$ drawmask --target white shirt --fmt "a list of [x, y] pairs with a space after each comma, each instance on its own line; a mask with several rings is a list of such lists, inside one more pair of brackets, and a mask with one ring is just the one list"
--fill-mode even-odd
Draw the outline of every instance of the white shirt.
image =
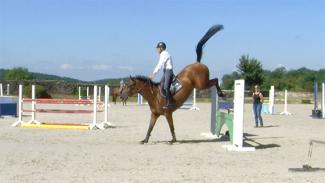
[[159, 61], [155, 68], [153, 72], [154, 77], [155, 76], [161, 68], [166, 69], [173, 69], [173, 65], [171, 56], [170, 55], [167, 51], [166, 52], [165, 50], [161, 52], [159, 57]]

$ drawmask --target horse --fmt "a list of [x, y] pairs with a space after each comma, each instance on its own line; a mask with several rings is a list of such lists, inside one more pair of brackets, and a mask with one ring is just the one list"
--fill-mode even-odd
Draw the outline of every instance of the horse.
[[[112, 94], [111, 92], [112, 97], [112, 101], [113, 101], [115, 105], [118, 97], [119, 96], [121, 95], [120, 88], [115, 87], [117, 88], [112, 88]], [[122, 101], [123, 106], [126, 105], [126, 102], [128, 98], [127, 96], [125, 99], [121, 97], [120, 98]]]
[[224, 94], [219, 85], [218, 78], [209, 79], [209, 70], [207, 66], [201, 63], [202, 54], [203, 46], [214, 34], [223, 29], [223, 25], [215, 25], [210, 28], [197, 44], [196, 49], [197, 59], [196, 57], [196, 62], [185, 67], [175, 78], [182, 84], [182, 88], [175, 94], [173, 96], [173, 100], [175, 104], [175, 107], [171, 109], [164, 109], [166, 102], [165, 97], [161, 94], [161, 90], [160, 83], [155, 82], [145, 76], [140, 76], [130, 77], [122, 89], [121, 93], [121, 97], [125, 99], [126, 98], [137, 93], [141, 94], [148, 102], [151, 112], [151, 117], [148, 129], [144, 140], [141, 141], [141, 144], [148, 143], [151, 133], [159, 116], [164, 115], [167, 120], [172, 137], [171, 143], [177, 142], [174, 128], [173, 119], [172, 115], [175, 110], [182, 106], [189, 96], [194, 88], [199, 89], [207, 89], [213, 86], [216, 86], [218, 95], [223, 98]]

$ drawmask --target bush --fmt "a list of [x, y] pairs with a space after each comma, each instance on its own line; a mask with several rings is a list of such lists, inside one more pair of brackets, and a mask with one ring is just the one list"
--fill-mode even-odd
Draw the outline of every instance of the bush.
[[[47, 92], [43, 86], [37, 85], [35, 89], [35, 97], [38, 98], [52, 98], [50, 94], [48, 93]], [[24, 87], [24, 89], [23, 96], [26, 97], [31, 98], [32, 94], [32, 89], [31, 85], [29, 86]]]

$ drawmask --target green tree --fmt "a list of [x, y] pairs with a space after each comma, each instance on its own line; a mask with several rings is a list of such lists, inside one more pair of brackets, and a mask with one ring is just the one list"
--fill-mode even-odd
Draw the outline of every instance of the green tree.
[[259, 84], [257, 85], [261, 85], [263, 82], [263, 71], [262, 64], [257, 59], [253, 58], [249, 58], [249, 55], [242, 55], [240, 59], [239, 60], [240, 63], [237, 66], [238, 71], [241, 77], [241, 78], [245, 79], [246, 86], [250, 89], [252, 89], [254, 85]]
[[20, 67], [18, 67], [7, 71], [5, 74], [5, 80], [31, 80], [32, 78], [31, 74], [28, 71], [28, 69]]

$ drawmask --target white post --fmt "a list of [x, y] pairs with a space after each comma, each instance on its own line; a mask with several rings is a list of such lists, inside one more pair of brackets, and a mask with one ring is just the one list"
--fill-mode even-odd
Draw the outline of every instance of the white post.
[[78, 90], [78, 99], [81, 100], [81, 87], [79, 85]]
[[142, 105], [143, 104], [143, 100], [142, 95], [138, 93], [137, 97], [138, 96], [137, 98], [138, 102], [137, 101], [138, 105]]
[[193, 103], [191, 108], [189, 109], [192, 110], [199, 110], [199, 109], [196, 105], [196, 90], [194, 87], [193, 94]]
[[7, 96], [11, 95], [10, 94], [10, 84], [7, 84]]
[[325, 118], [325, 81], [322, 85], [322, 118]]
[[274, 86], [271, 86], [271, 88], [269, 92], [269, 114], [274, 114], [274, 95], [275, 93]]
[[109, 99], [109, 89], [110, 89], [106, 84], [105, 86], [105, 91], [104, 106], [105, 107], [104, 112], [104, 120], [99, 126], [100, 129], [104, 129], [110, 127], [114, 127], [114, 125], [108, 121], [108, 111], [109, 103], [108, 105]]
[[22, 119], [22, 107], [23, 109], [22, 93], [23, 87], [20, 83], [19, 88], [19, 92], [18, 107], [18, 121], [17, 121], [10, 126], [15, 127], [19, 125], [23, 122]]
[[91, 99], [89, 97], [89, 87], [87, 85], [87, 94], [86, 92], [87, 99]]
[[[93, 120], [92, 124], [90, 124], [89, 128], [92, 129], [98, 129], [98, 127], [96, 123], [97, 123], [97, 85], [94, 85], [94, 89], [93, 102]], [[87, 90], [88, 92], [88, 88], [87, 86]]]
[[217, 134], [216, 133], [216, 125], [217, 115], [217, 111], [219, 111], [219, 105], [218, 103], [219, 99], [216, 91], [216, 87], [212, 86], [214, 87], [211, 87], [211, 113], [210, 128], [210, 132], [206, 133], [201, 133], [201, 136], [203, 136], [207, 138], [211, 138], [214, 139], [218, 138]]
[[279, 114], [284, 115], [292, 115], [290, 114], [292, 113], [288, 112], [287, 105], [287, 90], [285, 90], [284, 99], [284, 111]]
[[101, 101], [101, 86], [99, 86], [98, 89], [98, 101]]
[[31, 99], [32, 97], [31, 107], [32, 111], [32, 115], [31, 115], [32, 117], [30, 121], [28, 123], [32, 124], [30, 123], [40, 124], [36, 119], [36, 101], [33, 101], [36, 99], [35, 95], [36, 97], [35, 90], [35, 85], [32, 85], [32, 95]]
[[3, 85], [4, 84], [0, 83], [0, 96], [3, 96]]
[[234, 109], [233, 128], [233, 144], [231, 145], [225, 145], [224, 147], [229, 151], [255, 151], [255, 147], [243, 147], [243, 136], [244, 128], [243, 124], [244, 120], [244, 94], [245, 80], [235, 80], [234, 99]]

